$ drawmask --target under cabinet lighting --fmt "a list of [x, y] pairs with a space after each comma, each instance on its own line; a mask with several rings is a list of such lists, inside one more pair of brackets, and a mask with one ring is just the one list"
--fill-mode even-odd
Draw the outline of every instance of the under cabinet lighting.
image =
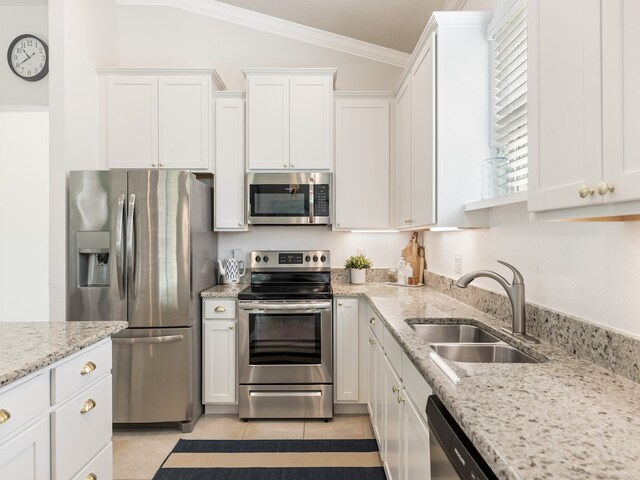
[[349, 232], [354, 233], [397, 233], [400, 231], [398, 230], [352, 230]]
[[428, 229], [433, 232], [442, 232], [459, 231], [463, 229], [456, 227], [455, 227], [435, 227]]

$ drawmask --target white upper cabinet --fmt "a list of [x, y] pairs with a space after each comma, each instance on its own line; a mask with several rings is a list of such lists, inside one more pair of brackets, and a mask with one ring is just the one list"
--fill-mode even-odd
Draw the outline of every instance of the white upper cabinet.
[[637, 134], [640, 124], [640, 91], [637, 86], [640, 75], [640, 56], [636, 47], [640, 38], [640, 4], [632, 0], [564, 0], [559, 2], [528, 0], [530, 81], [529, 108], [530, 140], [530, 176], [528, 206], [530, 211], [541, 212], [541, 218], [579, 218], [640, 213], [640, 150], [640, 139]]
[[165, 69], [159, 70], [142, 69], [98, 68], [101, 94], [100, 133], [100, 166], [111, 168], [159, 168], [211, 170], [211, 149], [210, 100], [213, 77], [218, 88], [224, 88], [213, 70], [179, 69]]
[[215, 166], [214, 180], [215, 184], [214, 193], [215, 197], [214, 206], [215, 210], [214, 215], [215, 231], [221, 231], [246, 230], [244, 203], [245, 139], [245, 103], [241, 93], [231, 97], [214, 98], [215, 138], [214, 144], [215, 152], [214, 158]]
[[247, 147], [248, 170], [273, 170], [286, 169], [309, 170], [329, 170], [331, 166], [333, 100], [333, 79], [336, 71], [329, 69], [275, 70], [244, 70], [247, 80]]
[[335, 101], [336, 130], [335, 147], [335, 174], [336, 202], [335, 207], [336, 229], [385, 229], [389, 227], [389, 131], [390, 99], [360, 98], [345, 99], [341, 98]]
[[482, 12], [436, 12], [429, 21], [396, 88], [396, 153], [394, 190], [395, 206], [394, 225], [398, 228], [451, 227], [486, 227], [486, 218], [480, 218], [465, 213], [464, 204], [480, 198], [480, 175], [482, 162], [489, 154], [490, 137], [489, 128], [489, 44], [485, 34], [489, 15]]

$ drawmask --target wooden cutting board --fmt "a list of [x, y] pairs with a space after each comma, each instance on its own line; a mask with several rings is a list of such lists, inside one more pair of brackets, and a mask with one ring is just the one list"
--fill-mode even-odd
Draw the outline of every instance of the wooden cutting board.
[[418, 243], [418, 232], [413, 232], [409, 243], [402, 251], [402, 255], [407, 263], [410, 264], [413, 270], [413, 277], [418, 279], [418, 283], [424, 283], [424, 255], [425, 257], [424, 247]]

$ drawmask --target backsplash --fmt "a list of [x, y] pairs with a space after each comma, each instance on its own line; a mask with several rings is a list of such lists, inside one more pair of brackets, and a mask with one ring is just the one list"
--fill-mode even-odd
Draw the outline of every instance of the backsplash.
[[[387, 282], [389, 278], [389, 268], [372, 268], [367, 270], [365, 280], [367, 283], [372, 282]], [[334, 283], [350, 283], [350, 269], [338, 268], [331, 268], [331, 281]]]
[[[555, 311], [535, 304], [526, 303], [527, 332], [543, 340], [562, 347], [579, 357], [593, 362], [640, 384], [640, 338], [626, 335], [576, 317]], [[452, 279], [430, 272], [425, 272], [426, 284], [435, 290], [467, 304], [504, 322], [506, 326], [510, 326], [512, 315], [511, 304], [506, 296], [471, 285], [464, 289], [456, 287]]]

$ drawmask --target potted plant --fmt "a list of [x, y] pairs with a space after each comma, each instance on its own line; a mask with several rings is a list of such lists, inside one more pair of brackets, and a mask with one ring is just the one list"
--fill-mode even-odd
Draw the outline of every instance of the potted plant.
[[372, 262], [364, 255], [352, 255], [346, 259], [345, 264], [345, 268], [350, 270], [351, 279], [351, 283], [356, 284], [365, 284], [366, 270], [372, 267]]

